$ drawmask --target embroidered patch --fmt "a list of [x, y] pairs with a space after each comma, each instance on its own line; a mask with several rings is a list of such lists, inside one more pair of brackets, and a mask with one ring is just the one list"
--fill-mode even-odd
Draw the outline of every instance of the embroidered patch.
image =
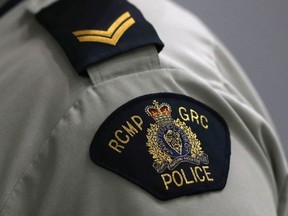
[[137, 98], [125, 104], [112, 113], [108, 119], [103, 123], [97, 132], [91, 144], [90, 153], [91, 159], [97, 164], [112, 171], [117, 174], [124, 177], [140, 186], [161, 200], [165, 200], [181, 196], [219, 190], [223, 189], [226, 184], [228, 174], [230, 159], [230, 139], [228, 127], [225, 122], [215, 111], [203, 104], [187, 96], [169, 93], [161, 93], [147, 95]]

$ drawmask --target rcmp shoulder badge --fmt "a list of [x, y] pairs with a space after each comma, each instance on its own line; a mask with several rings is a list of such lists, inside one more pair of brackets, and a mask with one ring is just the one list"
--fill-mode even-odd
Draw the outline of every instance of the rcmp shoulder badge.
[[228, 127], [225, 122], [215, 111], [203, 104], [189, 97], [181, 95], [169, 93], [160, 93], [147, 95], [137, 98], [125, 104], [111, 114], [98, 130], [91, 144], [90, 153], [91, 158], [95, 163], [116, 173], [137, 184], [161, 200], [165, 200], [185, 195], [190, 195], [223, 189], [226, 184], [228, 174], [230, 157], [230, 139]]

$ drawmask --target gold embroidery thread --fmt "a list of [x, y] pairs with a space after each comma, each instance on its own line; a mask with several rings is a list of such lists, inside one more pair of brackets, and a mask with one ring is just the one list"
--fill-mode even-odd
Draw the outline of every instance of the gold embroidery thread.
[[79, 42], [96, 42], [108, 44], [115, 46], [126, 31], [134, 24], [135, 24], [135, 20], [132, 18], [130, 12], [126, 12], [123, 14], [115, 21], [113, 23], [108, 29], [107, 31], [99, 30], [84, 30], [74, 31], [73, 34], [77, 38]]
[[181, 163], [185, 162], [190, 163], [196, 165], [205, 164], [205, 165], [209, 164], [208, 156], [202, 149], [200, 140], [197, 139], [197, 134], [193, 132], [189, 126], [188, 126], [178, 118], [176, 120], [171, 117], [172, 110], [170, 105], [166, 103], [159, 104], [155, 99], [153, 102], [154, 106], [148, 105], [145, 109], [146, 113], [150, 116], [155, 120], [155, 124], [150, 124], [150, 128], [147, 129], [147, 140], [146, 145], [149, 149], [149, 152], [154, 160], [153, 166], [155, 170], [159, 173], [163, 173], [166, 169], [173, 170]]

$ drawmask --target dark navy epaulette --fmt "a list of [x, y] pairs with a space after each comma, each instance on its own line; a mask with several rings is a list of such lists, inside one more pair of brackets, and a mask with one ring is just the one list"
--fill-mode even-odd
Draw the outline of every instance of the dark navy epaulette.
[[39, 22], [50, 32], [63, 48], [73, 66], [80, 75], [84, 75], [88, 66], [140, 47], [154, 43], [159, 53], [164, 45], [158, 36], [155, 30], [151, 24], [147, 22], [139, 10], [134, 6], [125, 0], [106, 0], [102, 1], [96, 0], [61, 0], [41, 10], [36, 16]]
[[7, 0], [9, 1], [4, 1], [6, 2], [1, 5], [0, 6], [0, 17], [2, 17], [5, 13], [9, 11], [15, 6], [23, 1], [24, 0]]

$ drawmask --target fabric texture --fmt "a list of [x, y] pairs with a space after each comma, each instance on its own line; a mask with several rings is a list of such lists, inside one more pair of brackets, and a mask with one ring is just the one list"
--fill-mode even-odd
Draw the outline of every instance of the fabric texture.
[[115, 0], [97, 1], [89, 0], [83, 1], [79, 0], [69, 1], [61, 0], [41, 10], [36, 16], [39, 21], [55, 38], [63, 48], [71, 63], [80, 75], [87, 75], [86, 72], [87, 67], [118, 55], [143, 46], [151, 44], [155, 44], [159, 52], [163, 49], [163, 44], [154, 29], [152, 25], [145, 20], [140, 11], [128, 2], [123, 0]]
[[[0, 18], [0, 49], [0, 114], [0, 216], [11, 216], [92, 215], [125, 215], [154, 216], [194, 215], [221, 216], [225, 215], [246, 216], [287, 216], [288, 208], [287, 189], [287, 162], [269, 116], [262, 103], [243, 71], [225, 48], [205, 26], [202, 22], [186, 10], [167, 0], [147, 1], [134, 0], [128, 1], [139, 9], [147, 21], [152, 24], [166, 46], [159, 55], [147, 55], [142, 62], [136, 64], [132, 59], [120, 61], [123, 56], [116, 56], [103, 62], [88, 67], [89, 76], [83, 77], [79, 76], [60, 45], [36, 19], [31, 6], [36, 10], [53, 3], [53, 1], [29, 0], [18, 5]], [[89, 151], [93, 138], [105, 120], [117, 109], [128, 102], [143, 95], [163, 93], [163, 92], [188, 96], [210, 107], [224, 119], [230, 131], [231, 147], [230, 167], [226, 186], [221, 191], [183, 196], [167, 201], [161, 201], [135, 184], [116, 174], [95, 164], [90, 158]], [[141, 47], [146, 50], [150, 47]]]

